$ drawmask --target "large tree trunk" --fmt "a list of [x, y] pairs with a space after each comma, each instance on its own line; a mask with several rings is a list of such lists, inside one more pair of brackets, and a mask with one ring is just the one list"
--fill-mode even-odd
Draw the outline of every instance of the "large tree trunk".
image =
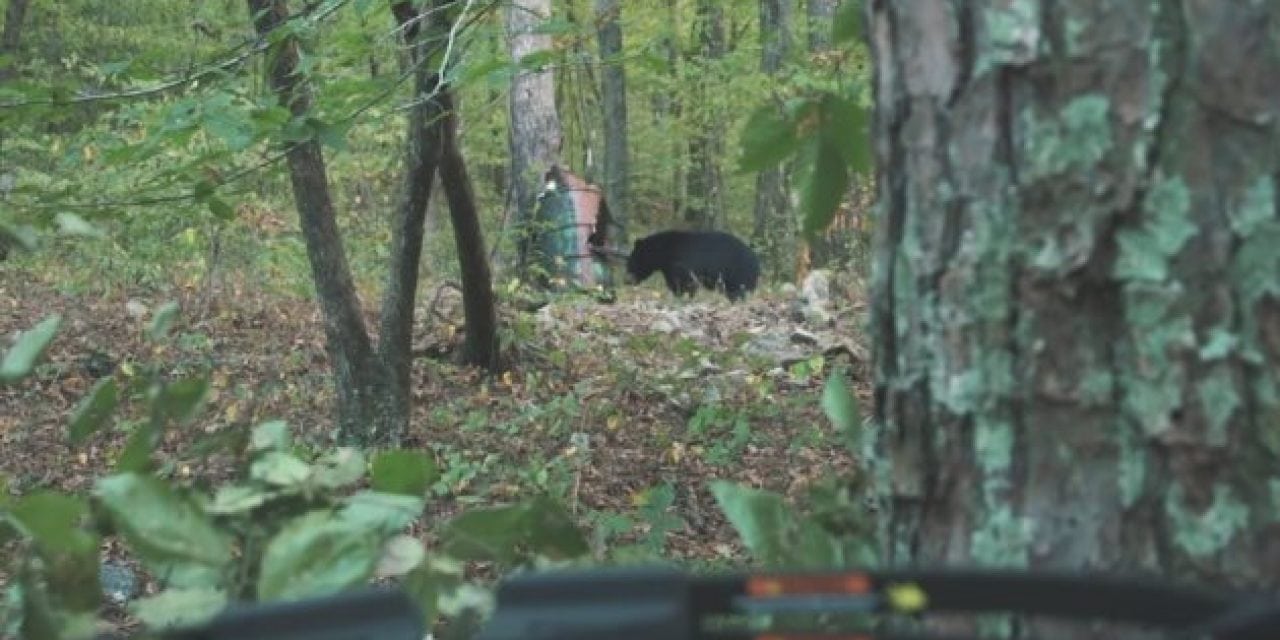
[[[556, 108], [554, 78], [552, 70], [520, 71], [512, 80], [510, 103], [511, 178], [516, 205], [515, 227], [518, 235], [519, 264], [522, 271], [526, 268], [529, 255], [528, 235], [542, 176], [553, 164], [558, 164], [562, 141], [562, 130]], [[512, 59], [518, 62], [527, 55], [552, 48], [550, 35], [532, 32], [550, 13], [550, 0], [514, 0], [505, 12], [508, 44]]]
[[604, 192], [613, 221], [621, 227], [622, 233], [615, 241], [625, 246], [628, 216], [629, 166], [629, 149], [628, 145], [625, 70], [621, 60], [623, 39], [619, 20], [621, 9], [620, 0], [595, 0], [597, 32], [600, 55], [605, 65], [602, 75], [602, 95], [604, 150]]
[[[364, 323], [336, 221], [320, 144], [314, 138], [292, 144], [287, 153], [292, 187], [324, 322], [327, 349], [335, 375], [340, 440], [367, 443], [394, 442], [404, 424], [394, 421], [402, 413], [388, 407], [388, 376], [376, 359]], [[305, 80], [297, 71], [299, 56], [296, 40], [289, 36], [273, 46], [269, 70], [270, 86], [295, 117], [304, 117], [309, 112], [311, 100]], [[264, 38], [289, 18], [286, 0], [246, 0], [258, 34]]]
[[457, 139], [457, 118], [450, 93], [446, 89], [439, 98], [446, 113], [444, 121], [440, 123], [443, 132], [440, 171], [441, 182], [448, 201], [461, 273], [466, 333], [462, 359], [464, 363], [479, 366], [494, 372], [500, 367], [496, 312], [489, 264], [485, 249], [474, 192]]
[[[773, 167], [760, 172], [757, 176], [755, 197], [753, 238], [756, 245], [764, 250], [766, 267], [779, 271], [784, 261], [780, 257], [792, 254], [795, 223], [790, 212], [786, 169], [782, 167]], [[761, 70], [770, 78], [776, 76], [790, 52], [792, 39], [790, 33], [793, 0], [760, 0], [760, 32], [762, 44]]]
[[[701, 100], [704, 110], [696, 114], [693, 134], [688, 144], [690, 161], [684, 216], [686, 223], [694, 228], [708, 229], [716, 227], [720, 221], [723, 207], [722, 182], [719, 163], [723, 148], [724, 126], [720, 114], [705, 111], [710, 108], [711, 100]], [[708, 96], [712, 89], [711, 74], [718, 72], [716, 61], [723, 57], [725, 49], [724, 16], [720, 0], [697, 0], [698, 53], [697, 58], [698, 87], [694, 90], [699, 95]]]
[[1054, 3], [872, 1], [868, 21], [875, 61], [880, 212], [873, 306], [877, 415], [889, 494], [888, 551], [891, 562], [1149, 570], [1209, 581], [1280, 585], [1280, 198], [1280, 48], [1275, 45], [1280, 6], [1273, 2], [1060, 0]]

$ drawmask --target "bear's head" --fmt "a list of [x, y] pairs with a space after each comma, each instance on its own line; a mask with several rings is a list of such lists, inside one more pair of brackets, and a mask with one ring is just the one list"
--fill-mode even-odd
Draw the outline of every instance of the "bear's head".
[[643, 281], [659, 268], [652, 237], [643, 237], [635, 241], [626, 262], [627, 280], [629, 284], [635, 284]]

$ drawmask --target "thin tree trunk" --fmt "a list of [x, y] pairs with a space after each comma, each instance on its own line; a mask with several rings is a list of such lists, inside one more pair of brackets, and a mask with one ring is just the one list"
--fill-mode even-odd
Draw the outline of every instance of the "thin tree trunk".
[[[683, 113], [682, 88], [682, 61], [680, 40], [681, 28], [681, 16], [678, 0], [667, 0], [668, 33], [663, 42], [669, 67], [671, 86], [669, 91], [659, 98], [659, 102], [666, 108], [659, 110], [667, 117], [668, 127], [679, 127]], [[682, 160], [685, 156], [685, 142], [678, 136], [671, 136], [671, 194], [670, 211], [675, 216], [680, 216], [683, 212], [687, 189], [686, 179], [687, 173], [686, 163]]]
[[0, 34], [0, 55], [9, 59], [7, 63], [0, 61], [0, 83], [14, 77], [16, 64], [13, 59], [18, 53], [25, 16], [29, 4], [28, 0], [9, 0], [5, 14], [5, 22], [3, 30]]
[[[838, 211], [835, 219], [825, 232], [804, 239], [796, 243], [797, 266], [798, 276], [802, 277], [812, 265], [825, 266], [836, 264], [846, 264], [851, 257], [850, 248], [853, 238], [858, 232], [853, 229], [857, 218], [865, 214], [859, 211], [852, 214], [853, 220], [843, 211]], [[808, 50], [812, 60], [821, 57], [831, 49], [835, 14], [839, 4], [838, 0], [807, 0], [807, 16]]]
[[809, 52], [818, 52], [828, 49], [831, 44], [831, 35], [835, 13], [840, 0], [807, 0], [806, 5], [808, 44]]
[[[562, 130], [555, 103], [554, 75], [549, 69], [541, 71], [520, 71], [512, 80], [509, 115], [510, 119], [511, 165], [510, 179], [514, 190], [516, 206], [515, 226], [518, 237], [518, 255], [520, 270], [526, 269], [529, 256], [528, 234], [543, 173], [559, 161], [562, 142]], [[515, 0], [505, 11], [508, 45], [513, 61], [518, 62], [527, 55], [552, 48], [550, 35], [533, 33], [533, 29], [550, 15], [550, 0]]]
[[[757, 176], [755, 202], [753, 216], [754, 225], [753, 236], [756, 246], [764, 249], [765, 265], [775, 271], [781, 271], [783, 263], [781, 256], [791, 254], [795, 224], [792, 219], [786, 185], [786, 168], [774, 167], [760, 172]], [[791, 12], [792, 0], [760, 0], [760, 31], [762, 43], [761, 69], [766, 76], [771, 78], [777, 75], [791, 48]]]
[[[709, 229], [716, 227], [720, 220], [722, 211], [722, 182], [719, 163], [723, 145], [723, 124], [718, 113], [698, 113], [697, 131], [691, 138], [689, 144], [690, 170], [687, 183], [687, 198], [684, 216], [686, 223], [695, 228]], [[719, 0], [697, 0], [699, 86], [697, 90], [702, 97], [709, 97], [712, 83], [710, 77], [717, 61], [724, 56], [725, 42], [723, 10]], [[710, 100], [702, 100], [704, 108], [709, 109]]]
[[[339, 438], [345, 442], [384, 443], [396, 440], [402, 426], [386, 419], [397, 412], [385, 412], [387, 376], [374, 357], [337, 225], [321, 147], [316, 139], [292, 143], [286, 156], [295, 200], [324, 322], [327, 349], [335, 375]], [[269, 75], [271, 87], [295, 117], [303, 117], [309, 112], [311, 100], [304, 77], [298, 74], [299, 55], [296, 41], [291, 36], [279, 42], [271, 51]], [[289, 18], [286, 0], [246, 0], [258, 34], [264, 38]]]
[[440, 171], [441, 182], [447, 198], [460, 264], [466, 332], [463, 358], [464, 363], [482, 367], [490, 371], [496, 371], [500, 368], [495, 302], [489, 265], [486, 253], [473, 189], [457, 139], [457, 118], [450, 93], [446, 89], [439, 98], [446, 115], [442, 127], [442, 145]]
[[[487, 163], [484, 172], [494, 192], [498, 194], [509, 194], [511, 187], [508, 178], [509, 164], [499, 157]], [[495, 119], [492, 124], [490, 135], [491, 139], [496, 140], [501, 139], [506, 133], [505, 123]], [[499, 105], [502, 97], [502, 90], [498, 87], [491, 87], [487, 93], [486, 105]]]
[[601, 57], [605, 65], [602, 75], [602, 98], [604, 133], [604, 193], [613, 220], [622, 230], [615, 241], [625, 246], [628, 217], [629, 166], [628, 121], [627, 115], [625, 69], [621, 61], [623, 38], [620, 22], [621, 5], [619, 0], [596, 0], [595, 5], [598, 43]]
[[416, 38], [421, 26], [416, 23], [418, 15], [410, 3], [397, 3], [395, 15], [409, 46], [409, 64], [413, 66], [415, 105], [407, 116], [405, 173], [402, 195], [393, 221], [389, 270], [382, 303], [377, 357], [387, 371], [390, 397], [387, 403], [397, 424], [408, 425], [412, 405], [411, 392], [412, 357], [411, 352], [414, 313], [426, 219], [440, 161], [443, 108], [438, 93], [441, 89], [439, 78], [424, 61], [445, 31], [437, 21], [427, 20], [428, 36]]
[[[557, 105], [569, 105], [570, 115], [562, 120], [566, 138], [579, 141], [578, 147], [581, 151], [580, 159], [573, 157], [572, 149], [562, 150], [562, 158], [577, 170], [584, 177], [593, 182], [598, 181], [596, 152], [598, 133], [598, 124], [592, 114], [596, 113], [595, 107], [601, 103], [599, 84], [595, 78], [593, 65], [583, 64], [564, 68], [558, 79]], [[570, 54], [574, 60], [587, 60], [591, 56], [584, 45], [585, 37], [573, 37]], [[565, 22], [575, 31], [584, 30], [574, 11], [574, 2], [562, 4]]]
[[[25, 16], [28, 5], [28, 0], [9, 0], [6, 10], [3, 30], [0, 34], [0, 58], [4, 58], [8, 61], [0, 61], [0, 84], [16, 76], [16, 58], [18, 53]], [[0, 261], [7, 259], [10, 249], [11, 240], [5, 235], [0, 235]], [[0, 130], [0, 172], [7, 169], [4, 152], [5, 132]], [[4, 174], [0, 173], [0, 180]]]
[[[875, 65], [879, 211], [873, 306], [877, 421], [882, 427], [878, 460], [886, 461], [888, 561], [1150, 571], [1210, 582], [1280, 587], [1280, 284], [1280, 50], [1274, 43], [1280, 8], [1276, 3], [1060, 1], [1006, 6], [874, 0], [868, 13]], [[1065, 637], [1036, 623], [1024, 628], [1035, 637]]]

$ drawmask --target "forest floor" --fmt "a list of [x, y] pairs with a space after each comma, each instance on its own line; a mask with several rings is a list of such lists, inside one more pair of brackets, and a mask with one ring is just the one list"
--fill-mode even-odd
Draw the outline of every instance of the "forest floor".
[[[736, 562], [743, 551], [707, 489], [708, 480], [724, 478], [793, 495], [856, 464], [821, 411], [820, 392], [834, 361], [847, 364], [854, 390], [867, 407], [869, 369], [859, 330], [864, 307], [859, 293], [846, 287], [833, 296], [834, 324], [809, 327], [794, 309], [795, 293], [762, 292], [735, 306], [705, 291], [692, 301], [678, 301], [652, 284], [622, 290], [615, 304], [602, 304], [584, 296], [563, 296], [536, 312], [501, 311], [512, 370], [492, 378], [426, 355], [415, 360], [414, 415], [406, 446], [433, 451], [443, 472], [442, 489], [417, 529], [430, 542], [432, 524], [470, 505], [500, 503], [543, 490], [559, 495], [588, 528], [598, 529], [609, 514], [623, 514], [626, 525], [609, 528], [607, 544], [636, 544], [653, 528], [652, 507], [680, 518], [657, 542], [663, 556], [693, 562]], [[120, 290], [90, 295], [63, 291], [54, 276], [8, 264], [0, 277], [0, 345], [49, 314], [63, 314], [63, 327], [34, 376], [12, 387], [0, 387], [0, 471], [14, 494], [42, 487], [84, 492], [109, 469], [141, 415], [141, 402], [128, 402], [112, 425], [77, 447], [67, 443], [68, 418], [94, 382], [92, 353], [105, 354], [120, 377], [152, 362], [170, 376], [207, 373], [212, 387], [203, 409], [191, 424], [169, 430], [160, 449], [161, 472], [203, 488], [236, 475], [237, 456], [208, 445], [267, 419], [286, 419], [298, 439], [321, 447], [331, 442], [334, 393], [323, 346], [323, 328], [315, 302], [269, 294], [229, 277], [213, 293], [192, 291], [155, 299]], [[438, 351], [457, 344], [462, 309], [455, 289], [423, 285], [415, 350]], [[145, 338], [151, 312], [172, 297], [183, 307], [169, 339], [156, 343]], [[813, 360], [826, 349], [838, 357]]]

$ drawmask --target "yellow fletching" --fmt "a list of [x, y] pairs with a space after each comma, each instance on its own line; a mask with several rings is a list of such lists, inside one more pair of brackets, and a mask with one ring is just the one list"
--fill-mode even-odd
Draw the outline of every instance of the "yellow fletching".
[[920, 587], [914, 584], [896, 584], [889, 586], [886, 590], [886, 595], [891, 607], [900, 612], [916, 612], [924, 609], [927, 605], [927, 595]]

